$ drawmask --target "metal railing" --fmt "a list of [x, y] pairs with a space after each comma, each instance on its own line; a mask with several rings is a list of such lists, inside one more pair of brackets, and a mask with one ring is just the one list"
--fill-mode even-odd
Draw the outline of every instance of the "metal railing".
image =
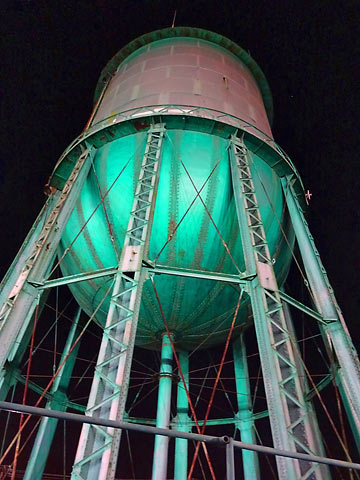
[[287, 451], [265, 446], [245, 443], [226, 436], [219, 437], [201, 434], [191, 433], [139, 424], [125, 422], [91, 417], [89, 416], [35, 407], [9, 402], [0, 401], [0, 410], [4, 410], [39, 416], [44, 416], [61, 420], [115, 428], [119, 429], [136, 431], [148, 434], [157, 435], [163, 435], [172, 438], [180, 438], [202, 442], [226, 449], [226, 480], [235, 480], [235, 470], [234, 451], [236, 448], [254, 451], [259, 453], [297, 459], [312, 462], [326, 464], [332, 466], [356, 470], [360, 471], [360, 464], [319, 456]]
[[296, 168], [287, 154], [274, 140], [274, 139], [258, 128], [247, 121], [238, 117], [214, 109], [203, 107], [185, 105], [167, 104], [165, 105], [154, 105], [138, 107], [129, 109], [122, 112], [113, 114], [97, 122], [90, 125], [88, 129], [82, 132], [66, 149], [59, 159], [57, 166], [63, 160], [74, 146], [95, 133], [109, 127], [126, 121], [149, 116], [162, 115], [183, 115], [207, 119], [227, 124], [244, 131], [258, 138], [268, 145], [282, 157], [285, 162], [289, 165], [298, 178], [299, 176]]

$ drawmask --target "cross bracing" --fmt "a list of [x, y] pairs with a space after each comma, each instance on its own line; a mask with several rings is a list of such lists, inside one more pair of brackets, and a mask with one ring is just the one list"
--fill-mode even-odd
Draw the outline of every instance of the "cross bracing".
[[13, 358], [19, 345], [20, 339], [24, 333], [38, 303], [39, 293], [32, 283], [41, 283], [46, 279], [55, 257], [58, 244], [66, 224], [71, 214], [80, 191], [88, 173], [91, 163], [91, 159], [95, 152], [94, 147], [88, 147], [79, 157], [60, 195], [56, 195], [55, 201], [47, 203], [46, 218], [40, 231], [35, 230], [33, 238], [30, 239], [32, 248], [23, 264], [21, 270], [16, 278], [10, 276], [3, 289], [9, 292], [0, 309], [0, 328], [2, 343], [2, 347], [0, 355], [0, 369], [9, 358]]
[[[149, 130], [141, 168], [136, 188], [120, 261], [116, 275], [109, 308], [87, 408], [87, 414], [96, 417], [106, 417], [113, 420], [121, 420], [124, 414], [139, 312], [141, 295], [145, 274], [142, 263], [147, 252], [160, 168], [161, 150], [165, 129], [164, 124], [156, 124]], [[80, 438], [78, 450], [72, 474], [73, 479], [95, 479], [100, 478], [113, 479], [115, 474], [121, 431], [110, 428], [105, 429], [96, 426], [84, 425]]]
[[[262, 364], [265, 387], [267, 393], [269, 413], [274, 443], [278, 448], [288, 448], [295, 451], [313, 453], [316, 447], [314, 421], [305, 400], [295, 359], [296, 353], [290, 337], [279, 292], [258, 203], [250, 165], [250, 154], [242, 140], [233, 136], [231, 140], [230, 149], [231, 164], [236, 203], [247, 270], [248, 275], [256, 271], [256, 276], [249, 287], [248, 293], [251, 299], [254, 321]], [[283, 480], [296, 478], [315, 479], [325, 478], [321, 470], [306, 462], [290, 462], [277, 459], [279, 476]]]
[[[304, 409], [304, 403], [293, 387], [304, 375], [296, 361], [296, 349], [293, 344], [293, 338], [286, 315], [282, 318], [284, 307], [281, 300], [301, 309], [323, 325], [329, 319], [278, 290], [278, 286], [274, 284], [271, 275], [272, 261], [270, 257], [258, 207], [255, 190], [243, 164], [240, 172], [244, 179], [244, 191], [248, 200], [247, 228], [250, 233], [250, 252], [255, 260], [255, 268], [251, 268], [251, 262], [244, 275], [234, 275], [190, 269], [178, 269], [164, 265], [158, 265], [146, 259], [146, 239], [143, 235], [145, 227], [149, 229], [149, 218], [147, 214], [154, 204], [150, 197], [153, 190], [153, 171], [157, 153], [162, 150], [156, 148], [161, 135], [157, 137], [153, 131], [152, 141], [148, 145], [148, 163], [143, 164], [143, 173], [141, 189], [135, 192], [137, 207], [132, 209], [128, 229], [128, 256], [125, 260], [125, 253], [121, 260], [121, 269], [114, 267], [97, 271], [87, 272], [58, 279], [47, 280], [47, 276], [32, 276], [27, 282], [27, 291], [33, 287], [38, 294], [44, 289], [106, 276], [114, 277], [115, 284], [111, 304], [117, 312], [110, 323], [105, 326], [103, 340], [107, 346], [107, 357], [98, 363], [96, 373], [99, 383], [97, 404], [92, 407], [88, 406], [88, 414], [94, 418], [99, 418], [117, 402], [116, 397], [124, 393], [124, 403], [129, 379], [126, 379], [126, 366], [121, 366], [122, 362], [126, 364], [131, 349], [125, 337], [124, 326], [130, 322], [134, 325], [134, 315], [137, 298], [134, 292], [139, 292], [141, 283], [148, 274], [174, 275], [229, 283], [238, 288], [243, 288], [251, 295], [256, 295], [259, 291], [263, 294], [252, 300], [255, 311], [262, 302], [268, 327], [273, 333], [271, 346], [282, 376], [278, 384], [284, 402], [289, 410], [290, 423], [287, 433], [294, 453], [305, 452], [311, 453], [318, 450], [310, 449], [307, 439], [301, 436], [307, 421], [311, 422], [311, 413], [309, 404], [305, 404], [308, 410], [301, 414], [297, 414]], [[92, 427], [95, 439], [90, 446], [88, 458], [79, 464], [85, 468], [93, 462], [94, 468], [90, 465], [87, 472], [94, 471], [99, 460], [103, 461], [110, 449], [109, 473], [116, 465], [116, 458], [118, 447], [117, 440], [110, 427], [98, 426]], [[307, 462], [306, 457], [299, 457], [295, 462], [301, 466], [305, 465], [307, 471], [298, 473], [296, 478], [327, 478], [317, 476], [320, 467]], [[232, 418], [210, 419], [208, 425], [224, 425], [228, 423], [239, 425], [245, 422], [236, 415]], [[125, 383], [124, 388], [117, 388], [115, 371], [119, 368], [123, 368]], [[274, 401], [270, 394], [268, 398], [270, 416], [274, 414], [270, 405]], [[288, 345], [293, 347], [293, 358], [289, 354]], [[195, 421], [191, 420], [184, 428], [192, 427]], [[259, 418], [257, 414], [250, 414], [252, 420]], [[140, 268], [144, 278], [136, 276]], [[172, 426], [177, 427], [176, 419], [172, 419]], [[109, 446], [114, 445], [115, 457]], [[324, 379], [324, 385], [329, 382], [329, 376]], [[142, 419], [132, 419], [133, 422], [140, 423]], [[135, 302], [131, 305], [131, 300], [135, 295]], [[261, 416], [266, 416], [269, 412], [264, 412]], [[251, 157], [249, 163], [251, 175]], [[146, 135], [148, 140], [151, 132]], [[199, 420], [200, 426], [204, 420]]]

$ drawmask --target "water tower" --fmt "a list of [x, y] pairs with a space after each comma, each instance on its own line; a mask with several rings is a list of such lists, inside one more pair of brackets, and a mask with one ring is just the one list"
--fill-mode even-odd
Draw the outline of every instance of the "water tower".
[[[139, 37], [117, 53], [104, 68], [95, 91], [94, 110], [84, 131], [66, 150], [57, 164], [47, 186], [49, 198], [3, 281], [1, 295], [1, 401], [7, 398], [15, 365], [19, 364], [30, 340], [32, 327], [44, 294], [51, 287], [67, 284], [82, 311], [102, 328], [102, 338], [85, 414], [100, 419], [129, 420], [127, 398], [133, 367], [134, 346], [160, 352], [156, 417], [148, 421], [158, 427], [203, 433], [207, 425], [233, 425], [244, 442], [256, 444], [256, 415], [253, 411], [244, 335], [249, 328], [255, 330], [260, 360], [273, 446], [289, 452], [324, 455], [323, 438], [311, 399], [320, 395], [321, 385], [315, 385], [302, 358], [289, 308], [300, 310], [317, 323], [335, 375], [330, 371], [328, 383], [335, 376], [356, 442], [360, 446], [360, 372], [358, 359], [305, 219], [306, 199], [300, 177], [291, 161], [274, 140], [271, 133], [272, 101], [270, 90], [262, 71], [248, 53], [223, 36], [197, 28], [179, 27], [160, 30]], [[71, 479], [115, 479], [122, 430], [83, 424]], [[209, 469], [206, 478], [216, 478], [216, 469], [204, 445], [192, 446], [185, 438], [175, 440], [174, 472], [169, 470], [169, 438], [159, 435], [155, 437], [152, 476], [154, 480], [192, 478], [200, 447], [204, 449]], [[198, 418], [191, 392], [191, 352], [203, 352], [216, 345], [223, 352], [204, 418]], [[82, 334], [77, 315], [70, 330], [61, 361], [47, 392], [53, 393], [47, 407], [60, 411], [72, 406], [54, 400], [66, 389], [76, 355], [77, 340]], [[212, 417], [213, 394], [219, 385], [226, 355], [232, 355], [237, 411], [224, 418]], [[41, 478], [57, 421], [47, 418], [41, 422], [24, 478]], [[329, 467], [308, 461], [276, 457], [278, 479], [331, 479]], [[283, 288], [294, 252], [295, 237], [301, 254], [303, 278], [313, 303], [309, 306], [288, 295]], [[243, 450], [236, 478], [263, 479], [256, 452]], [[59, 266], [63, 277], [55, 279], [52, 274]], [[171, 414], [171, 401], [176, 403], [176, 414]]]

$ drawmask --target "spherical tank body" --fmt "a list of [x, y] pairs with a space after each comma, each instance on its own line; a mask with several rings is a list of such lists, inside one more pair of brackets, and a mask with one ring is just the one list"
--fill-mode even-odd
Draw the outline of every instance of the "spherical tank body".
[[[173, 268], [232, 274], [246, 271], [236, 211], [229, 159], [229, 135], [238, 121], [247, 135], [259, 146], [251, 152], [256, 192], [274, 266], [280, 285], [286, 277], [290, 261], [289, 249], [281, 234], [280, 222], [287, 229], [280, 179], [277, 173], [257, 152], [262, 144], [272, 142], [270, 123], [272, 112], [271, 94], [262, 72], [250, 56], [234, 43], [217, 34], [194, 28], [178, 27], [150, 33], [132, 42], [120, 51], [103, 70], [95, 95], [95, 108], [89, 132], [96, 132], [100, 141], [86, 181], [61, 241], [60, 254], [67, 251], [60, 264], [64, 275], [118, 266], [146, 144], [149, 126], [160, 121], [165, 125], [166, 131], [162, 145], [160, 173], [148, 255], [149, 260]], [[232, 320], [239, 293], [238, 289], [224, 282], [173, 275], [155, 275], [154, 279], [166, 319], [178, 346], [185, 349], [210, 346], [223, 341]], [[146, 280], [143, 288], [136, 341], [137, 345], [149, 348], [159, 348], [165, 327], [151, 282]], [[73, 294], [82, 308], [90, 315], [96, 310], [95, 321], [104, 326], [110, 298], [103, 299], [113, 280], [108, 276], [70, 285]], [[244, 295], [236, 321], [237, 332], [249, 322], [249, 302]], [[104, 129], [116, 124], [123, 129], [121, 134], [112, 135]], [[195, 186], [199, 190], [207, 209], [196, 195]]]

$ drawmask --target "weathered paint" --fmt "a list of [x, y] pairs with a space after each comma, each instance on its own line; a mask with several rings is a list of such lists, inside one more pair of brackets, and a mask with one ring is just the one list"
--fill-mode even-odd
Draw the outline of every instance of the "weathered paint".
[[93, 125], [108, 117], [134, 108], [158, 105], [186, 105], [210, 108], [243, 119], [271, 137], [272, 136], [261, 93], [256, 81], [248, 68], [238, 57], [219, 45], [201, 39], [180, 37], [155, 41], [140, 48], [124, 59], [112, 77], [93, 121]]
[[165, 28], [147, 33], [133, 40], [119, 51], [115, 55], [107, 64], [102, 71], [96, 87], [94, 102], [96, 104], [102, 92], [104, 87], [117, 71], [120, 65], [131, 55], [138, 50], [145, 46], [151, 47], [150, 45], [160, 40], [169, 39], [173, 39], [192, 40], [197, 39], [204, 42], [210, 43], [214, 49], [221, 47], [222, 51], [230, 52], [237, 61], [247, 68], [261, 93], [263, 101], [270, 123], [272, 122], [273, 114], [273, 104], [271, 92], [267, 81], [261, 69], [254, 60], [251, 55], [231, 40], [217, 33], [199, 28], [179, 26], [174, 28]]
[[[235, 209], [227, 149], [228, 141], [219, 137], [197, 132], [170, 130], [163, 141], [162, 165], [150, 244], [149, 258], [154, 259], [196, 195], [195, 191], [180, 162], [179, 157], [184, 162], [197, 188], [201, 188], [216, 163], [221, 160], [201, 194], [216, 224], [229, 247], [240, 270], [245, 270]], [[154, 278], [170, 328], [182, 348], [192, 348], [213, 332], [204, 347], [222, 341], [231, 322], [233, 310], [237, 300], [237, 292], [231, 287], [219, 282], [161, 275]], [[134, 194], [134, 190], [145, 146], [146, 133], [124, 137], [108, 144], [97, 152], [94, 163], [102, 194], [106, 192], [129, 159], [129, 163], [105, 199], [105, 204], [117, 250], [121, 251]], [[173, 239], [158, 258], [157, 262], [171, 266], [229, 273], [237, 272], [201, 202], [197, 199], [177, 231]], [[117, 265], [103, 208], [100, 206], [87, 224], [62, 262], [63, 274], [69, 274]], [[254, 154], [254, 161], [261, 178], [255, 178], [259, 201], [272, 255], [276, 259], [275, 268], [281, 279], [285, 278], [289, 255], [285, 250], [277, 218], [282, 219], [283, 201], [279, 179], [272, 169]], [[151, 348], [158, 347], [165, 328], [151, 287], [145, 282], [136, 343]], [[74, 213], [69, 221], [62, 239], [62, 250], [70, 244], [100, 201], [99, 191], [94, 173], [90, 171]], [[75, 297], [86, 312], [90, 315], [102, 299], [111, 279], [105, 277], [69, 286]], [[105, 302], [97, 314], [97, 322], [104, 323], [109, 302]], [[247, 305], [244, 301], [238, 320], [239, 325], [247, 321]], [[269, 194], [276, 213], [275, 217], [265, 194], [263, 185]]]
[[[187, 105], [224, 111], [224, 117], [216, 120], [229, 129], [228, 114], [241, 118], [272, 138], [267, 113], [272, 110], [271, 95], [262, 72], [250, 56], [234, 43], [219, 35], [199, 29], [180, 27], [156, 31], [139, 38], [120, 51], [109, 63], [102, 74], [111, 78], [99, 105], [93, 123], [100, 126], [119, 121], [116, 115], [131, 109], [141, 108], [140, 117], [126, 136], [112, 138], [104, 134], [109, 143], [99, 143], [94, 165], [96, 175], [91, 171], [62, 240], [62, 250], [71, 243], [100, 201], [98, 182], [103, 196], [125, 165], [125, 170], [105, 198], [105, 206], [110, 224], [109, 229], [102, 205], [98, 208], [61, 264], [64, 275], [116, 266], [117, 262], [115, 248], [120, 255], [145, 146], [146, 130], [153, 119], [144, 116], [143, 108], [152, 105]], [[195, 197], [196, 192], [180, 162], [183, 161], [198, 189], [207, 181], [201, 195], [215, 223], [228, 246], [239, 269], [245, 270], [230, 174], [227, 136], [220, 135], [216, 127], [209, 131], [208, 121], [198, 116], [190, 129], [183, 129], [181, 123], [168, 129], [163, 143], [162, 164], [148, 258], [168, 266], [226, 273], [238, 273], [200, 200], [196, 200], [172, 239], [157, 259], [159, 252]], [[223, 341], [230, 324], [238, 292], [232, 287], [220, 282], [162, 275], [156, 275], [155, 280], [167, 321], [179, 347], [187, 350], [196, 346], [212, 333], [201, 346], [206, 347]], [[271, 252], [280, 283], [285, 279], [289, 264], [289, 252], [280, 232], [279, 221], [283, 221], [283, 199], [278, 174], [260, 156], [263, 149], [260, 141], [253, 156], [258, 175], [255, 181], [262, 216]], [[165, 328], [151, 287], [145, 281], [137, 333], [137, 344], [149, 348], [159, 348]], [[86, 312], [90, 315], [102, 300], [112, 278], [105, 277], [75, 284], [70, 287], [75, 297]], [[244, 300], [237, 319], [237, 328], [247, 323], [248, 303]], [[103, 326], [110, 301], [104, 301], [95, 319]], [[186, 112], [182, 118], [192, 120], [191, 112]], [[172, 115], [162, 114], [164, 124]], [[207, 182], [209, 175], [219, 160], [218, 165]], [[264, 187], [271, 200], [270, 206]], [[111, 114], [116, 116], [104, 122]], [[112, 245], [110, 234], [115, 238]]]

